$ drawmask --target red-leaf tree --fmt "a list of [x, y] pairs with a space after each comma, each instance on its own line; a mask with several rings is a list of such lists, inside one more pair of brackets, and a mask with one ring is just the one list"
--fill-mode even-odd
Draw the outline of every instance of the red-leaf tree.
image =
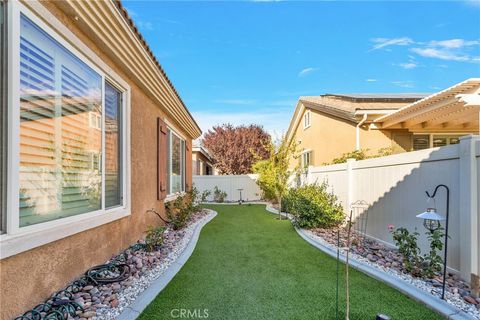
[[246, 125], [234, 126], [231, 124], [224, 124], [220, 126], [215, 126], [204, 135], [203, 144], [211, 153], [214, 161], [214, 166], [219, 170], [220, 174], [245, 174], [252, 173], [252, 165], [259, 159], [267, 159], [269, 156], [269, 146], [271, 139], [270, 135], [261, 126], [255, 125], [244, 126]]

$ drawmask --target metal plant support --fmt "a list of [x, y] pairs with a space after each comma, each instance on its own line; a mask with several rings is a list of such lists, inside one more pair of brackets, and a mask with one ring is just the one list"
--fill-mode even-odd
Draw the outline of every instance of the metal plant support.
[[352, 217], [352, 221], [354, 221], [354, 230], [358, 237], [360, 237], [363, 245], [365, 241], [365, 236], [367, 231], [368, 217], [368, 209], [370, 205], [364, 200], [357, 200], [351, 204]]
[[76, 317], [76, 311], [84, 311], [83, 307], [74, 300], [74, 294], [81, 291], [86, 286], [90, 284], [96, 285], [120, 282], [128, 278], [130, 273], [130, 269], [126, 262], [128, 254], [133, 251], [143, 250], [146, 245], [137, 243], [124, 251], [113, 260], [105, 264], [95, 266], [87, 270], [84, 275], [67, 286], [53, 294], [47, 301], [36, 306], [14, 320], [65, 320], [70, 317]]

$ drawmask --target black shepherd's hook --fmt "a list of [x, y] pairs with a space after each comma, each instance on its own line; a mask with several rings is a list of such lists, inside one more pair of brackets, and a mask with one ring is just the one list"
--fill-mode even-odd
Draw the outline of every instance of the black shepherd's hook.
[[446, 185], [442, 184], [439, 184], [434, 190], [433, 195], [430, 195], [428, 191], [425, 191], [428, 197], [433, 199], [436, 195], [437, 192], [440, 187], [444, 187], [446, 190], [448, 195], [449, 191], [449, 189]]

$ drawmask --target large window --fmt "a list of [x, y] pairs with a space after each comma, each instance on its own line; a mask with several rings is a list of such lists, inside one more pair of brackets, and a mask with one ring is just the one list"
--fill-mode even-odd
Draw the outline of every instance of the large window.
[[19, 154], [18, 183], [19, 187], [18, 226], [23, 227], [49, 221], [91, 212], [95, 212], [123, 205], [123, 113], [123, 99], [124, 91], [107, 81], [104, 75], [89, 66], [88, 62], [70, 51], [25, 15], [20, 14], [19, 58], [19, 103], [12, 106], [19, 108]]
[[102, 132], [89, 126], [90, 114], [102, 115], [102, 77], [59, 44], [22, 14], [20, 34], [20, 206], [20, 227], [101, 209], [102, 168], [90, 166], [90, 155], [100, 155], [102, 150]]
[[171, 130], [169, 129], [167, 133], [167, 148], [168, 152], [167, 161], [167, 194], [174, 194], [180, 192], [185, 191], [185, 140], [184, 140]]

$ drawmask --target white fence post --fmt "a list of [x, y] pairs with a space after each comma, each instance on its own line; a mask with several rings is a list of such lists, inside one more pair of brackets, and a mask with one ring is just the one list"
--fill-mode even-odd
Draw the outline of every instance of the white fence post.
[[347, 202], [345, 205], [345, 211], [348, 216], [350, 209], [350, 205], [355, 201], [354, 197], [355, 181], [353, 173], [353, 168], [357, 160], [353, 159], [347, 159], [346, 165], [347, 177]]
[[480, 136], [470, 136], [460, 137], [460, 143], [459, 154], [460, 158], [459, 167], [459, 174], [460, 188], [459, 192], [460, 198], [459, 206], [460, 222], [460, 233], [463, 239], [460, 249], [460, 269], [462, 277], [466, 280], [470, 278], [473, 284], [478, 281], [479, 270], [478, 262], [479, 248], [478, 221], [479, 217], [478, 198], [478, 178], [476, 152], [476, 143], [480, 140]]

